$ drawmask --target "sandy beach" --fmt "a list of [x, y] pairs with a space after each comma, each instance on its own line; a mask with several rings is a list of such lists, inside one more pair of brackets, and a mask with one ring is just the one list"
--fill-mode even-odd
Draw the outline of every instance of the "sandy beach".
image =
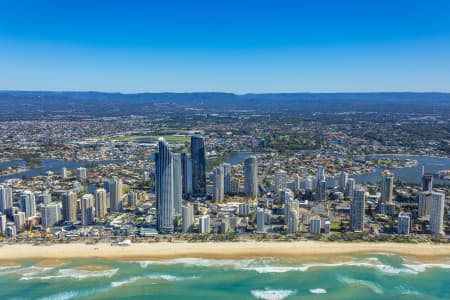
[[127, 246], [113, 246], [108, 243], [100, 243], [92, 245], [78, 243], [68, 244], [42, 245], [36, 246], [25, 244], [3, 245], [0, 249], [0, 260], [8, 261], [26, 259], [41, 259], [46, 260], [46, 264], [60, 264], [64, 259], [87, 258], [94, 258], [118, 260], [157, 260], [188, 257], [211, 258], [244, 258], [267, 257], [283, 257], [300, 259], [304, 258], [335, 257], [355, 254], [382, 253], [392, 253], [423, 261], [448, 261], [450, 257], [450, 244], [442, 245], [420, 244], [378, 243], [333, 243], [308, 241], [294, 242], [265, 242], [250, 241], [237, 243], [229, 242], [218, 242], [196, 243], [178, 242], [138, 243]]

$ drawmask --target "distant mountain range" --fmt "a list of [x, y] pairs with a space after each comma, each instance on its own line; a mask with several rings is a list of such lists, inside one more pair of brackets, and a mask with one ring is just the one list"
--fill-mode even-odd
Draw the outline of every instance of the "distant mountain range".
[[352, 93], [281, 93], [247, 94], [240, 95], [231, 93], [211, 92], [177, 93], [137, 93], [133, 94], [92, 92], [14, 91], [0, 91], [0, 120], [10, 119], [35, 118], [39, 113], [44, 116], [61, 113], [83, 114], [97, 116], [116, 116], [122, 114], [145, 114], [165, 107], [165, 110], [190, 107], [215, 112], [234, 110], [256, 110], [262, 112], [277, 112], [284, 113], [295, 112], [299, 113], [324, 112], [401, 112], [405, 113], [450, 112], [450, 93], [440, 93], [434, 92], [424, 93], [402, 92]]

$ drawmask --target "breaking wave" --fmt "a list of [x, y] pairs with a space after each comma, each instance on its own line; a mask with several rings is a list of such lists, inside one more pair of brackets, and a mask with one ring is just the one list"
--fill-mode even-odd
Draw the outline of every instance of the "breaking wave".
[[252, 290], [251, 293], [254, 297], [258, 299], [271, 300], [281, 300], [286, 298], [287, 297], [296, 293], [296, 291], [292, 290], [278, 290], [266, 289], [264, 290]]

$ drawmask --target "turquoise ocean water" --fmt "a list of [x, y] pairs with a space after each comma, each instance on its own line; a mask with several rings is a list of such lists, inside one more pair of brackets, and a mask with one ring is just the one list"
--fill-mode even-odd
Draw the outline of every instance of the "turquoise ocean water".
[[70, 260], [57, 267], [39, 267], [38, 260], [27, 260], [19, 264], [0, 267], [0, 299], [177, 299], [347, 299], [450, 299], [450, 261], [424, 264], [410, 261], [395, 255], [374, 254], [354, 257], [344, 262], [316, 261], [308, 263], [284, 259], [248, 259], [226, 260], [191, 258], [185, 258], [162, 261], [151, 261], [123, 262], [100, 260]]

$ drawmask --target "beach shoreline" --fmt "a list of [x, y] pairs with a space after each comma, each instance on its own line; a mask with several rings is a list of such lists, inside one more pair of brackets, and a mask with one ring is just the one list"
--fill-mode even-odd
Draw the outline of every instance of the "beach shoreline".
[[246, 242], [205, 242], [199, 243], [177, 242], [134, 243], [129, 246], [114, 246], [108, 243], [86, 244], [81, 243], [42, 245], [36, 246], [29, 244], [23, 244], [3, 245], [0, 249], [0, 261], [6, 261], [30, 259], [55, 260], [76, 259], [99, 259], [128, 261], [133, 260], [164, 260], [182, 258], [229, 259], [264, 258], [317, 259], [326, 257], [333, 258], [356, 255], [373, 254], [381, 253], [398, 255], [422, 262], [438, 262], [450, 260], [450, 244], [412, 244], [390, 243], [368, 243], [364, 242], [350, 243], [334, 243], [310, 241], [282, 242], [267, 242], [250, 241]]

